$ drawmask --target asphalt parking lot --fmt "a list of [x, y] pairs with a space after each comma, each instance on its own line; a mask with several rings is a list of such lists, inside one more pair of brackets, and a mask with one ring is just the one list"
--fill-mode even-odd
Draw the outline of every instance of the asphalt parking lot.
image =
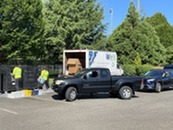
[[67, 130], [173, 130], [173, 90], [168, 91], [164, 91], [160, 93], [150, 92], [136, 92], [136, 96], [129, 100], [121, 100], [117, 98], [110, 97], [109, 94], [94, 94], [92, 98], [90, 95], [84, 95], [79, 99], [73, 102], [67, 102], [59, 98], [57, 94], [53, 92], [38, 96], [27, 97], [18, 99], [11, 99], [1, 96], [0, 99], [0, 129], [3, 130]]

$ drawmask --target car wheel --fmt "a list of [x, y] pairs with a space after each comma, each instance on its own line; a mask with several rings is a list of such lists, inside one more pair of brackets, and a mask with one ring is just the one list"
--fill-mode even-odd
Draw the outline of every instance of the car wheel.
[[156, 83], [155, 91], [159, 93], [161, 92], [162, 88], [162, 87], [161, 83]]
[[119, 91], [119, 95], [121, 99], [131, 99], [133, 93], [131, 87], [127, 86], [122, 86], [124, 87], [121, 87]]
[[70, 87], [66, 90], [65, 97], [67, 101], [72, 101], [76, 100], [77, 96], [77, 91], [75, 87]]

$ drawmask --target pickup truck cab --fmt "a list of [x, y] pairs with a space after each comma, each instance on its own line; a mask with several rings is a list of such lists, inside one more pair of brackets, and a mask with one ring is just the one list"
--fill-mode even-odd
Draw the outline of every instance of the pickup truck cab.
[[135, 90], [139, 90], [140, 88], [141, 78], [139, 77], [135, 77], [115, 76], [111, 76], [109, 69], [105, 68], [87, 68], [89, 69], [84, 69], [78, 73], [76, 73], [73, 77], [69, 77], [65, 76], [59, 77], [54, 79], [53, 88], [54, 91], [58, 93], [61, 97], [66, 98], [67, 101], [72, 101], [76, 99], [78, 95], [82, 94], [83, 93], [91, 93], [104, 92], [108, 92], [113, 96], [117, 95], [117, 94], [123, 99], [131, 99], [131, 97], [135, 94]]

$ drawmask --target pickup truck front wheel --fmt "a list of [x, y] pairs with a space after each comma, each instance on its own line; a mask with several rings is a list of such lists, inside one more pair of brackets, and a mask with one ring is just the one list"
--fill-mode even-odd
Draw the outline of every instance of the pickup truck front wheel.
[[65, 97], [67, 101], [72, 101], [76, 100], [77, 96], [77, 91], [75, 87], [70, 87], [66, 90]]
[[131, 99], [133, 93], [131, 87], [127, 86], [122, 86], [124, 87], [121, 87], [119, 91], [119, 95], [121, 99]]

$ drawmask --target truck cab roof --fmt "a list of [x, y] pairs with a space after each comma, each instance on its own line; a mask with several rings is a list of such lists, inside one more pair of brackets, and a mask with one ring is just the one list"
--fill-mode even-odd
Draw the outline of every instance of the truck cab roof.
[[94, 67], [92, 68], [84, 68], [87, 70], [104, 70], [102, 69], [106, 70], [110, 70], [107, 68], [98, 67]]

